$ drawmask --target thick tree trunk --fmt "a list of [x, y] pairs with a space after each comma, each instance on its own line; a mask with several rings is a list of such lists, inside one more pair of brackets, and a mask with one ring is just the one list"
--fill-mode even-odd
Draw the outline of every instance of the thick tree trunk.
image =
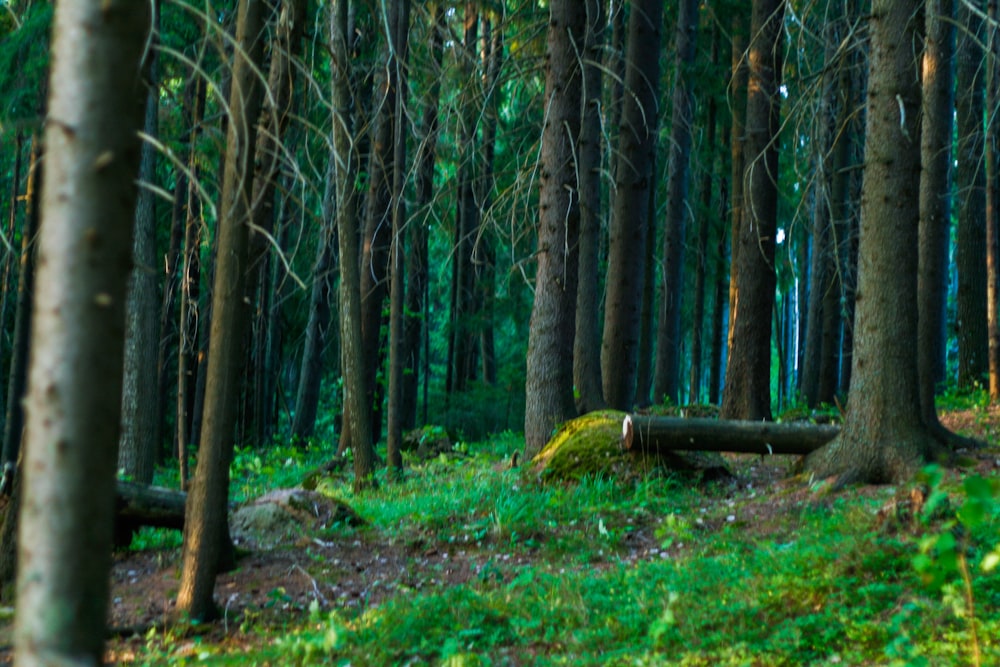
[[102, 662], [108, 602], [115, 474], [120, 423], [126, 285], [130, 262], [143, 100], [138, 67], [151, 25], [148, 2], [66, 3], [57, 6], [53, 22], [51, 83], [46, 128], [46, 174], [42, 208], [42, 226], [32, 328], [33, 347], [25, 412], [27, 416], [22, 513], [20, 519], [15, 654], [18, 665], [95, 664]]
[[229, 487], [229, 469], [233, 448], [233, 433], [237, 420], [246, 337], [250, 314], [247, 302], [249, 246], [249, 224], [251, 220], [253, 185], [251, 154], [256, 143], [256, 119], [261, 109], [262, 88], [257, 78], [263, 50], [262, 29], [264, 22], [262, 2], [243, 0], [239, 3], [232, 87], [229, 103], [230, 117], [221, 200], [205, 398], [198, 460], [187, 509], [181, 580], [177, 601], [177, 613], [194, 620], [209, 620], [218, 613], [213, 597], [214, 585], [228, 543], [227, 502]]
[[854, 362], [846, 421], [840, 435], [825, 447], [811, 454], [806, 465], [820, 477], [837, 476], [839, 484], [858, 482], [898, 482], [908, 478], [933, 450], [934, 442], [922, 419], [917, 368], [917, 292], [921, 117], [920, 60], [913, 57], [913, 45], [924, 41], [924, 0], [874, 0], [870, 21], [872, 46], [863, 191], [862, 195], [858, 292]]
[[780, 91], [783, 63], [783, 30], [784, 2], [780, 0], [755, 0], [753, 4], [749, 53], [749, 72], [743, 178], [745, 217], [739, 235], [734, 237], [734, 265], [738, 280], [731, 308], [732, 334], [722, 407], [722, 416], [754, 420], [770, 419], [771, 314], [774, 308], [776, 280], [775, 257], [777, 222], [778, 147], [776, 139], [779, 127]]
[[573, 392], [573, 362], [571, 341], [575, 326], [576, 284], [578, 273], [577, 243], [580, 219], [578, 170], [575, 147], [580, 134], [583, 75], [577, 55], [584, 47], [587, 24], [586, 6], [576, 0], [556, 0], [550, 4], [544, 105], [546, 117], [542, 136], [536, 283], [527, 354], [525, 429], [525, 456], [530, 459], [544, 447], [557, 424], [575, 416]]
[[695, 58], [699, 17], [697, 0], [679, 0], [676, 30], [673, 99], [667, 185], [666, 217], [664, 224], [662, 289], [657, 334], [657, 346], [654, 391], [654, 401], [660, 402], [666, 399], [676, 404], [680, 398], [681, 304], [684, 287], [682, 276], [686, 238], [686, 220], [689, 210], [694, 208], [688, 200], [689, 180], [692, 139], [694, 73], [692, 69]]
[[839, 426], [802, 423], [782, 423], [694, 418], [654, 417], [627, 415], [623, 422], [621, 447], [627, 450], [650, 451], [704, 451], [746, 453], [769, 455], [783, 454], [806, 455], [822, 447], [834, 438], [840, 431]]
[[658, 107], [657, 103], [660, 74], [659, 59], [648, 56], [659, 52], [662, 39], [663, 0], [636, 0], [632, 5], [629, 20], [624, 97], [615, 172], [615, 194], [612, 212], [606, 293], [606, 302], [601, 357], [601, 366], [604, 397], [609, 406], [629, 410], [635, 399], [642, 304], [642, 288], [646, 250], [649, 214], [649, 192], [657, 134]]

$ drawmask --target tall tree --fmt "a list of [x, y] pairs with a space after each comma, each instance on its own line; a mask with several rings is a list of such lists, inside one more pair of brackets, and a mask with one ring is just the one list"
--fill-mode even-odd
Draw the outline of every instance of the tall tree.
[[652, 186], [652, 168], [657, 136], [659, 59], [649, 54], [659, 54], [662, 37], [663, 0], [636, 0], [631, 7], [628, 30], [624, 97], [615, 170], [615, 192], [611, 223], [601, 364], [604, 399], [610, 407], [630, 410], [635, 398], [642, 294], [649, 213], [649, 190]]
[[551, 1], [546, 58], [545, 118], [542, 137], [536, 281], [527, 356], [525, 431], [525, 455], [529, 458], [541, 450], [557, 424], [574, 416], [572, 347], [566, 343], [572, 339], [575, 323], [576, 290], [580, 215], [578, 171], [575, 147], [580, 134], [583, 75], [578, 55], [585, 44], [585, 33], [588, 25], [586, 4], [571, 0]]
[[19, 538], [18, 609], [15, 633], [16, 664], [97, 664], [102, 661], [108, 598], [115, 476], [120, 421], [126, 282], [130, 262], [131, 240], [143, 99], [138, 77], [141, 54], [149, 32], [149, 3], [121, 2], [60, 2], [55, 12], [50, 94], [45, 142], [47, 149], [42, 232], [33, 325], [34, 344], [27, 401], [28, 439], [25, 450], [25, 486]]
[[587, 26], [585, 33], [583, 72], [583, 112], [578, 150], [580, 185], [580, 237], [578, 259], [578, 278], [573, 361], [577, 411], [583, 414], [604, 405], [601, 384], [600, 353], [600, 285], [599, 252], [602, 226], [601, 187], [602, 146], [601, 135], [603, 82], [601, 60], [606, 22], [603, 12], [603, 0], [586, 0]]
[[[127, 292], [124, 373], [122, 399], [122, 428], [119, 446], [119, 468], [137, 483], [148, 484], [153, 480], [155, 456], [160, 441], [159, 383], [150, 381], [157, 373], [159, 349], [158, 333], [160, 296], [156, 268], [156, 214], [154, 188], [157, 152], [151, 142], [145, 141], [142, 147], [139, 178], [146, 186], [139, 191], [136, 208], [133, 242], [134, 267], [130, 273]], [[156, 49], [149, 49], [144, 70], [148, 89], [143, 132], [150, 137], [158, 137], [159, 87]], [[159, 1], [153, 8], [154, 23], [158, 24]], [[154, 24], [154, 34], [159, 29]]]
[[871, 51], [865, 159], [861, 208], [858, 289], [852, 378], [849, 392], [847, 417], [839, 436], [807, 458], [807, 467], [820, 476], [837, 475], [839, 485], [856, 481], [893, 482], [906, 479], [931, 452], [935, 444], [922, 418], [917, 365], [917, 281], [918, 261], [921, 112], [920, 58], [914, 56], [914, 45], [922, 45], [924, 29], [924, 0], [874, 0], [870, 17]]
[[333, 113], [333, 147], [338, 156], [335, 165], [338, 249], [341, 259], [341, 276], [339, 288], [339, 305], [345, 422], [344, 430], [350, 433], [350, 445], [354, 455], [355, 487], [358, 491], [372, 483], [375, 461], [371, 427], [371, 405], [367, 395], [362, 339], [362, 322], [360, 264], [359, 260], [358, 199], [355, 183], [359, 173], [359, 157], [352, 116], [354, 104], [349, 24], [350, 0], [337, 0], [331, 7], [330, 27]]
[[683, 292], [682, 270], [684, 262], [684, 247], [686, 240], [686, 219], [692, 207], [688, 201], [689, 169], [692, 140], [694, 74], [692, 70], [695, 58], [699, 17], [697, 0], [679, 0], [676, 30], [673, 101], [668, 168], [666, 218], [664, 223], [663, 262], [660, 309], [657, 336], [656, 371], [654, 389], [654, 399], [657, 403], [665, 398], [676, 403], [679, 399], [680, 373], [680, 342], [681, 304]]
[[785, 3], [781, 0], [754, 0], [752, 11], [746, 122], [746, 142], [743, 148], [744, 219], [738, 235], [733, 238], [734, 270], [738, 276], [735, 298], [731, 307], [732, 331], [721, 414], [725, 417], [756, 420], [770, 419], [771, 314], [775, 303], [776, 271], [774, 263], [777, 227], [778, 148], [776, 139], [779, 127], [781, 78], [783, 65], [782, 30]]
[[986, 90], [987, 112], [986, 139], [986, 195], [987, 289], [989, 394], [992, 401], [1000, 401], [1000, 163], [1000, 132], [997, 115], [1000, 108], [1000, 41], [998, 37], [998, 23], [1000, 16], [997, 0], [988, 0], [987, 44], [987, 77]]
[[195, 620], [211, 620], [218, 612], [213, 599], [215, 579], [223, 561], [228, 540], [228, 513], [229, 469], [232, 456], [243, 366], [245, 337], [250, 315], [247, 298], [250, 223], [252, 214], [253, 148], [256, 143], [256, 120], [260, 111], [263, 85], [258, 77], [263, 49], [264, 4], [254, 0], [241, 0], [239, 4], [229, 108], [230, 113], [220, 206], [207, 373], [198, 461], [186, 508], [182, 571], [176, 610]]
[[956, 94], [955, 103], [957, 134], [955, 185], [959, 200], [956, 234], [955, 259], [958, 275], [958, 288], [956, 294], [956, 330], [958, 342], [958, 382], [960, 387], [971, 387], [985, 380], [988, 367], [986, 256], [986, 214], [984, 118], [986, 62], [983, 46], [984, 29], [982, 0], [963, 0], [957, 6], [957, 22], [963, 29], [958, 33], [956, 67]]

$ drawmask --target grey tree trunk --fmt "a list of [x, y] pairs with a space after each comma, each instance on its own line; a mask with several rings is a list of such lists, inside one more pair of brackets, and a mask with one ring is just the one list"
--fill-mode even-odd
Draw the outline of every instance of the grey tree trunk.
[[228, 508], [229, 472], [239, 401], [247, 330], [250, 316], [247, 300], [249, 245], [249, 224], [252, 218], [253, 156], [263, 89], [257, 77], [263, 52], [263, 3], [253, 0], [241, 0], [238, 9], [235, 58], [229, 104], [230, 113], [220, 206], [208, 362], [198, 461], [186, 508], [182, 571], [176, 610], [194, 620], [209, 620], [218, 613], [213, 597], [214, 585], [228, 542]]
[[[129, 276], [126, 305], [126, 323], [121, 434], [117, 466], [131, 479], [140, 484], [150, 484], [153, 478], [155, 458], [160, 443], [159, 382], [149, 381], [158, 374], [159, 344], [159, 306], [162, 298], [159, 292], [156, 249], [156, 218], [155, 195], [150, 188], [143, 187], [139, 191], [136, 206], [133, 242], [133, 266]], [[159, 87], [156, 54], [151, 50], [146, 68], [147, 95], [143, 133], [153, 138], [158, 137]], [[155, 182], [156, 152], [152, 143], [144, 142], [141, 150], [139, 180], [152, 186]]]
[[139, 82], [140, 57], [150, 28], [149, 3], [122, 2], [58, 3], [53, 22], [53, 53], [45, 144], [47, 149], [42, 231], [33, 326], [34, 347], [29, 374], [24, 491], [19, 539], [18, 605], [14, 642], [17, 665], [98, 664], [102, 661], [108, 598], [117, 451], [120, 422], [126, 281], [131, 262], [131, 242], [143, 96]]
[[583, 91], [583, 74], [578, 55], [584, 47], [587, 24], [587, 7], [576, 0], [556, 0], [551, 3], [547, 45], [545, 108], [546, 114], [542, 137], [537, 258], [534, 304], [530, 324], [527, 358], [525, 430], [525, 457], [531, 458], [542, 449], [557, 424], [575, 416], [572, 346], [568, 344], [574, 333], [578, 269], [578, 242], [580, 218], [579, 187], [575, 147], [580, 134]]

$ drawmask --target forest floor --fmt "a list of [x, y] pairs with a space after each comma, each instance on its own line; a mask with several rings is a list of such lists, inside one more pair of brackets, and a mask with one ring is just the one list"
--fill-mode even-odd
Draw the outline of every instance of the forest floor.
[[[481, 458], [449, 462], [456, 474], [463, 475], [462, 466], [479, 465], [476, 475], [494, 475], [501, 491], [485, 509], [469, 510], [468, 515], [434, 520], [415, 499], [410, 517], [404, 505], [398, 518], [384, 519], [382, 526], [351, 527], [342, 521], [332, 521], [333, 511], [317, 507], [312, 522], [303, 530], [280, 536], [269, 544], [244, 542], [237, 569], [219, 576], [215, 594], [223, 616], [218, 622], [181, 628], [171, 621], [180, 575], [180, 552], [175, 538], [156, 533], [151, 542], [117, 552], [114, 557], [109, 624], [113, 633], [107, 656], [108, 663], [181, 664], [214, 655], [231, 655], [226, 664], [238, 664], [249, 655], [268, 655], [265, 646], [287, 629], [307, 625], [329, 611], [355, 618], [393, 598], [492, 582], [512, 582], [523, 572], [546, 566], [553, 552], [539, 543], [572, 539], [538, 528], [538, 522], [521, 518], [502, 488], [510, 487], [515, 494], [525, 479], [503, 468], [501, 451], [484, 464]], [[738, 504], [740, 539], [750, 543], [786, 532], [805, 503], [816, 502], [815, 487], [794, 472], [795, 458], [734, 455], [726, 457], [735, 476], [726, 489], [704, 495], [693, 528], [713, 533], [734, 521]], [[593, 543], [583, 562], [569, 558], [560, 570], [586, 570], [596, 574], [631, 564], [684, 557], [685, 540], [665, 540], [658, 512], [638, 512], [621, 521], [629, 525], [603, 547], [600, 536], [609, 534], [602, 519], [596, 526], [588, 517], [579, 517]], [[993, 476], [1000, 463], [995, 445], [1000, 439], [1000, 408], [976, 408], [946, 413], [941, 420], [951, 429], [987, 440], [992, 447], [971, 454], [978, 474]], [[895, 501], [880, 487], [854, 487], [851, 496], [871, 498], [876, 505]], [[513, 650], [497, 664], [533, 664], [533, 656]], [[570, 519], [552, 530], [579, 531], [577, 521]], [[263, 659], [263, 664], [281, 664], [281, 659]]]

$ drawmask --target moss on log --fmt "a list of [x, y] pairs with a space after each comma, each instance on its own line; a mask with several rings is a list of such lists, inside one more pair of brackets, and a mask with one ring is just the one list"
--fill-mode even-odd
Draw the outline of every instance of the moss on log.
[[653, 452], [626, 449], [622, 447], [622, 425], [626, 412], [604, 410], [589, 413], [563, 424], [543, 449], [531, 462], [531, 467], [543, 479], [559, 479], [578, 480], [588, 476], [606, 475], [621, 479], [636, 479], [667, 470], [699, 473], [708, 478], [728, 477], [730, 474], [721, 456], [715, 453], [669, 451]]

